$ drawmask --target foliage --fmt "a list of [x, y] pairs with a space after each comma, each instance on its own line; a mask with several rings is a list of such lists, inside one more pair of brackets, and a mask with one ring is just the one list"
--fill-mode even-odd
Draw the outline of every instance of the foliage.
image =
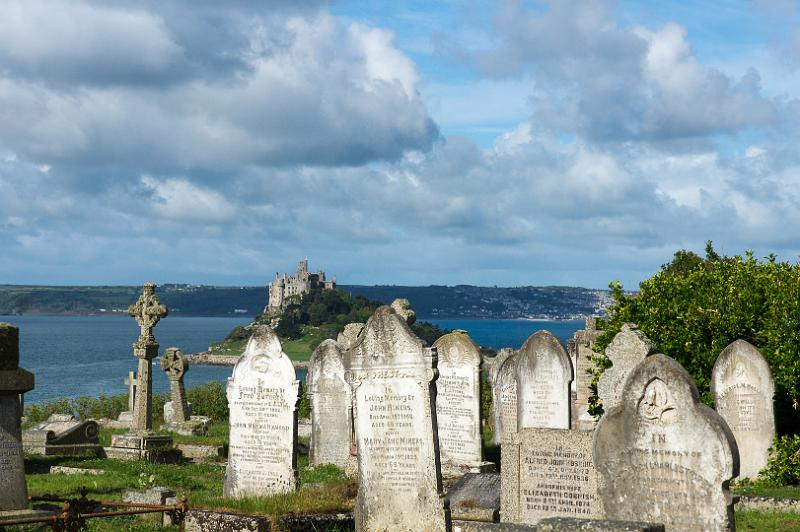
[[298, 418], [305, 419], [310, 419], [311, 413], [311, 409], [310, 400], [307, 391], [307, 386], [305, 381], [301, 381], [299, 387], [298, 412]]
[[800, 435], [788, 435], [778, 436], [770, 449], [770, 454], [768, 462], [764, 469], [760, 474], [760, 478], [764, 480], [768, 485], [778, 486], [795, 485], [800, 483]]
[[241, 326], [238, 326], [233, 328], [225, 338], [224, 341], [230, 341], [245, 340], [249, 338], [250, 334], [248, 330]]
[[415, 334], [429, 345], [431, 345], [440, 337], [450, 331], [448, 330], [443, 330], [436, 325], [428, 322], [416, 322], [412, 324], [411, 329]]
[[192, 415], [208, 416], [214, 421], [218, 422], [227, 420], [229, 416], [229, 411], [226, 391], [221, 383], [214, 381], [209, 381], [204, 384], [189, 388], [186, 393], [188, 402], [192, 404]]
[[797, 404], [800, 391], [800, 265], [776, 261], [774, 254], [761, 261], [748, 251], [745, 256], [724, 257], [716, 253], [709, 241], [704, 259], [688, 251], [679, 251], [672, 262], [663, 266], [657, 274], [641, 283], [639, 295], [625, 294], [619, 281], [611, 283], [613, 303], [606, 331], [596, 344], [598, 351], [605, 348], [624, 322], [635, 322], [654, 344], [657, 350], [675, 359], [684, 366], [694, 379], [705, 403], [712, 404], [710, 381], [712, 367], [719, 353], [734, 340], [743, 339], [755, 345], [766, 358], [774, 376], [776, 387], [776, 415], [779, 433], [793, 433], [800, 427]]
[[488, 421], [491, 419], [492, 407], [492, 400], [491, 385], [489, 381], [489, 376], [487, 371], [481, 371], [481, 419]]

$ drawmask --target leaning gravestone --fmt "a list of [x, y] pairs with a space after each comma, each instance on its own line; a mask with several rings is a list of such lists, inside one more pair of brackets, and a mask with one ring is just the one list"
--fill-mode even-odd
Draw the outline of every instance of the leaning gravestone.
[[493, 439], [494, 444], [499, 445], [507, 441], [511, 441], [517, 430], [517, 380], [516, 375], [517, 369], [518, 353], [513, 353], [500, 364], [493, 387], [493, 401], [497, 415], [495, 421], [498, 427]]
[[625, 323], [606, 349], [604, 354], [614, 365], [605, 369], [599, 378], [597, 386], [599, 402], [603, 405], [605, 411], [619, 404], [623, 387], [627, 378], [637, 365], [643, 361], [653, 350], [653, 344], [635, 324]]
[[[491, 405], [491, 415], [490, 424], [492, 431], [492, 445], [500, 445], [501, 441], [502, 419], [502, 407], [501, 392], [499, 384], [500, 369], [508, 358], [513, 356], [515, 352], [513, 349], [506, 347], [501, 349], [494, 358], [489, 366], [488, 362], [487, 374], [492, 398]], [[513, 408], [516, 410], [516, 403]], [[516, 419], [513, 424], [516, 426]]]
[[53, 455], [77, 455], [90, 453], [96, 455], [100, 454], [102, 449], [99, 442], [99, 428], [97, 422], [93, 420], [78, 420], [69, 414], [53, 414], [44, 422], [24, 431], [22, 436], [24, 448], [26, 452], [48, 456]]
[[294, 491], [297, 479], [296, 451], [297, 435], [297, 403], [299, 382], [296, 378], [293, 364], [282, 350], [278, 337], [269, 327], [257, 329], [250, 338], [243, 354], [234, 367], [232, 377], [228, 378], [227, 395], [230, 413], [229, 459], [224, 480], [224, 497], [238, 497], [265, 495]]
[[352, 412], [350, 389], [345, 380], [343, 356], [337, 341], [329, 339], [322, 342], [315, 350], [310, 360], [307, 378], [308, 393], [311, 409], [312, 432], [309, 453], [309, 465], [314, 466], [327, 463], [346, 468], [350, 459], [350, 451], [352, 439]]
[[29, 372], [19, 367], [19, 329], [7, 323], [0, 323], [0, 511], [22, 510], [27, 508], [27, 493], [21, 436], [21, 412], [20, 394], [30, 391], [34, 388], [34, 376]]
[[716, 361], [712, 371], [711, 390], [715, 400], [716, 410], [730, 426], [736, 440], [740, 456], [740, 477], [755, 478], [766, 465], [770, 447], [775, 436], [775, 426], [773, 406], [774, 382], [767, 362], [758, 349], [744, 340], [736, 340], [722, 351]]
[[480, 407], [481, 387], [480, 375], [481, 357], [480, 350], [465, 331], [457, 330], [439, 337], [432, 346], [437, 350], [439, 376], [436, 382], [436, 408], [440, 456], [443, 473], [450, 475], [458, 475], [471, 471], [479, 472], [482, 465], [482, 447]]
[[352, 390], [358, 453], [358, 495], [354, 512], [357, 530], [368, 531], [402, 530], [445, 531], [444, 504], [441, 496], [441, 474], [436, 445], [437, 440], [432, 383], [436, 376], [436, 351], [424, 348], [423, 343], [410, 329], [406, 316], [402, 317], [390, 306], [381, 306], [370, 318], [356, 344], [345, 354], [346, 378]]
[[527, 428], [517, 432], [512, 442], [505, 443], [502, 451], [501, 518], [503, 522], [526, 524], [536, 524], [542, 519], [552, 517], [567, 517], [587, 519], [603, 517], [602, 505], [597, 492], [598, 481], [592, 455], [593, 432], [556, 429]]
[[571, 402], [570, 397], [570, 383], [573, 378], [573, 369], [569, 356], [559, 340], [548, 331], [540, 330], [529, 337], [520, 349], [516, 367], [517, 393], [517, 430], [533, 427], [570, 429]]
[[619, 404], [607, 411], [598, 424], [593, 445], [594, 461], [600, 475], [599, 491], [606, 516], [611, 519], [648, 521], [664, 524], [667, 530], [692, 531], [720, 531], [734, 529], [733, 502], [727, 483], [738, 474], [739, 464], [738, 450], [733, 435], [722, 417], [700, 402], [698, 392], [689, 374], [674, 360], [660, 353], [649, 356], [636, 367], [625, 382]]

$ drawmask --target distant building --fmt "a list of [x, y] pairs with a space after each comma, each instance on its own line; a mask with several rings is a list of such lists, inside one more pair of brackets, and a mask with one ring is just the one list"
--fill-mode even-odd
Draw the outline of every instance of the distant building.
[[324, 270], [316, 273], [308, 273], [308, 260], [299, 261], [297, 272], [293, 275], [289, 276], [285, 273], [281, 276], [276, 272], [274, 281], [268, 285], [268, 303], [264, 310], [265, 313], [272, 314], [278, 313], [284, 309], [287, 303], [289, 297], [296, 295], [300, 296], [308, 292], [313, 289], [334, 289], [336, 286], [336, 279], [326, 282]]

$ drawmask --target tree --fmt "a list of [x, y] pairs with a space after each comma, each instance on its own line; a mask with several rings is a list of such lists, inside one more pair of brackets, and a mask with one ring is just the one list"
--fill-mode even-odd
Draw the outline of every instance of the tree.
[[677, 360], [692, 376], [705, 403], [713, 404], [710, 388], [711, 370], [718, 355], [730, 342], [742, 338], [758, 347], [769, 363], [776, 385], [775, 405], [778, 430], [783, 433], [795, 433], [800, 427], [800, 416], [797, 411], [800, 392], [800, 265], [777, 261], [773, 254], [760, 261], [749, 251], [743, 256], [724, 257], [716, 253], [709, 241], [704, 260], [690, 251], [682, 250], [676, 253], [674, 259], [653, 276], [640, 284], [640, 292], [635, 295], [626, 294], [618, 282], [611, 283], [613, 303], [605, 332], [595, 345], [598, 350], [605, 349], [624, 322], [634, 322], [653, 341], [657, 350]]

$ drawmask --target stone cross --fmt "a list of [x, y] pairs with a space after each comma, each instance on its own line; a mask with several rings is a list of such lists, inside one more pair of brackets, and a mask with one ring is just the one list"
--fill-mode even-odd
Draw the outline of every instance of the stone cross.
[[19, 367], [19, 329], [7, 323], [0, 323], [0, 511], [19, 510], [27, 508], [27, 493], [23, 455], [21, 428], [21, 408], [20, 395], [34, 388], [34, 378], [32, 374]]
[[714, 411], [700, 402], [698, 391], [689, 373], [673, 359], [660, 353], [648, 356], [635, 367], [624, 382], [619, 403], [606, 411], [596, 427], [593, 444], [593, 459], [599, 474], [599, 493], [607, 519], [644, 521], [663, 523], [666, 530], [693, 531], [719, 531], [735, 529], [733, 510], [733, 498], [728, 488], [730, 480], [739, 473], [739, 455], [734, 437], [724, 419]]
[[160, 366], [165, 372], [170, 383], [170, 387], [172, 407], [172, 419], [169, 421], [180, 422], [184, 422], [189, 420], [189, 411], [183, 379], [184, 375], [188, 370], [188, 365], [183, 358], [181, 350], [176, 347], [172, 347], [165, 350], [165, 354], [161, 357]]
[[133, 413], [135, 406], [135, 398], [137, 386], [137, 382], [136, 373], [130, 370], [127, 376], [122, 383], [128, 386], [128, 412]]
[[140, 336], [133, 345], [134, 355], [139, 359], [136, 398], [131, 426], [131, 430], [148, 432], [152, 431], [152, 366], [151, 362], [158, 354], [159, 345], [153, 335], [153, 329], [160, 319], [169, 315], [166, 306], [160, 304], [155, 294], [155, 283], [144, 283], [142, 293], [137, 302], [128, 308], [129, 315], [134, 317], [140, 327]]
[[711, 387], [717, 412], [723, 417], [730, 427], [736, 440], [741, 460], [740, 477], [756, 478], [767, 463], [770, 448], [776, 433], [773, 404], [774, 382], [768, 363], [759, 350], [745, 340], [736, 340], [725, 348], [718, 357], [712, 370]]

